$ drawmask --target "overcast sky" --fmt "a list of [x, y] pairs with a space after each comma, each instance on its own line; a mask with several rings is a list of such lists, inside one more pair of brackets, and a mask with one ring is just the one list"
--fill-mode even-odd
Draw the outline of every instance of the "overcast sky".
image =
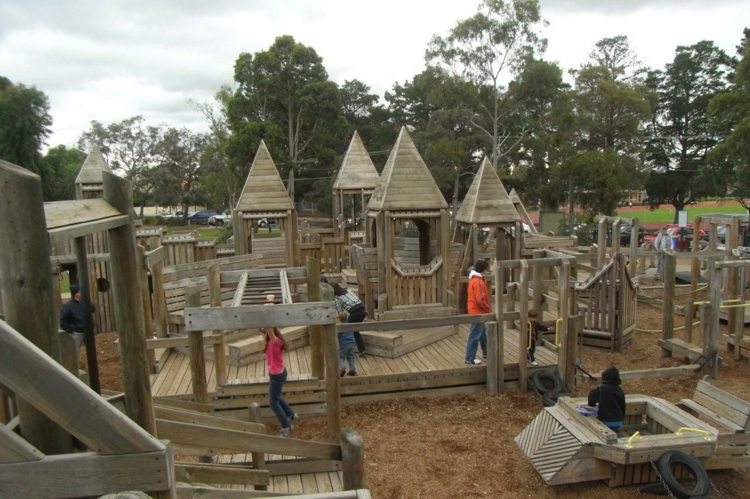
[[[36, 87], [49, 97], [54, 131], [47, 144], [72, 146], [93, 119], [106, 125], [141, 113], [150, 125], [165, 124], [204, 132], [206, 123], [190, 102], [208, 102], [222, 84], [232, 84], [233, 65], [239, 53], [266, 50], [278, 35], [290, 34], [299, 42], [316, 49], [332, 79], [338, 83], [357, 78], [381, 96], [396, 82], [405, 82], [424, 69], [424, 49], [433, 34], [445, 35], [457, 20], [472, 16], [479, 2], [475, 0], [111, 0], [0, 0], [0, 74], [17, 83]], [[627, 35], [636, 54], [647, 66], [661, 68], [672, 59], [677, 45], [690, 45], [706, 38], [734, 56], [743, 28], [750, 25], [750, 2], [746, 0], [540, 0], [543, 16], [550, 24], [543, 32], [549, 43], [545, 58], [559, 62], [564, 70], [577, 67], [587, 58], [597, 40], [621, 34]]]

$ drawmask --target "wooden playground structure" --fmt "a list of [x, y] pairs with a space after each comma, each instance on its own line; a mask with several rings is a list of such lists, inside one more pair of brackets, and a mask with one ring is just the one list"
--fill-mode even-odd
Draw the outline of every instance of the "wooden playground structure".
[[[336, 184], [336, 219], [344, 219], [345, 194], [359, 197], [366, 227], [356, 236], [336, 224], [328, 232], [298, 228], [297, 215], [264, 143], [260, 145], [233, 216], [234, 244], [223, 246], [200, 241], [193, 235], [168, 237], [161, 228], [135, 228], [129, 186], [92, 158], [101, 196], [43, 205], [37, 177], [18, 167], [0, 161], [4, 189], [25, 202], [5, 208], [0, 265], [1, 331], [0, 476], [0, 495], [21, 489], [51, 497], [71, 497], [137, 489], [168, 497], [200, 497], [204, 494], [240, 497], [304, 493], [311, 497], [367, 497], [361, 439], [354, 431], [341, 429], [341, 406], [402, 397], [526, 391], [534, 372], [555, 373], [567, 394], [575, 389], [582, 346], [621, 351], [634, 341], [640, 276], [656, 252], [637, 246], [638, 220], [601, 217], [597, 243], [593, 248], [578, 247], [574, 238], [536, 234], [518, 194], [508, 194], [487, 161], [482, 165], [451, 228], [448, 206], [404, 128], [379, 179]], [[598, 478], [617, 486], [654, 481], [646, 465], [667, 448], [689, 448], [710, 469], [750, 466], [746, 435], [750, 405], [702, 380], [693, 399], [680, 401], [681, 410], [666, 401], [638, 395], [628, 397], [627, 437], [608, 433], [596, 419], [579, 417], [574, 408], [580, 401], [564, 397], [555, 406], [545, 408], [515, 441], [550, 485]], [[665, 255], [664, 307], [672, 311], [677, 259], [691, 259], [691, 289], [697, 290], [701, 265], [708, 269], [708, 300], [695, 302], [684, 311], [687, 340], [676, 339], [673, 314], [665, 314], [661, 348], [664, 356], [686, 357], [685, 366], [623, 373], [623, 379], [690, 374], [703, 370], [715, 379], [719, 373], [719, 312], [725, 309], [730, 321], [728, 341], [738, 359], [748, 348], [742, 332], [747, 263], [713, 240], [708, 248]], [[58, 334], [59, 291], [46, 263], [75, 265], [86, 304], [103, 293], [95, 287], [104, 277], [110, 299], [104, 306], [119, 337], [125, 393], [102, 398], [98, 393], [93, 330], [88, 345], [91, 389], [78, 379], [78, 366], [66, 334]], [[269, 436], [262, 422], [273, 417], [267, 402], [268, 379], [258, 327], [280, 326], [288, 344], [286, 397], [301, 415], [326, 415], [326, 440], [319, 442]], [[494, 312], [482, 315], [461, 315], [467, 270], [477, 258], [490, 258]], [[337, 323], [330, 287], [319, 280], [323, 273], [333, 282], [354, 282], [371, 319], [361, 324]], [[337, 333], [361, 330], [369, 355], [358, 359], [358, 377], [339, 378]], [[487, 325], [488, 350], [485, 364], [466, 366], [463, 359], [468, 324], [479, 321]], [[529, 310], [556, 326], [537, 352], [538, 367], [527, 364]], [[341, 170], [366, 163], [366, 151], [355, 133]], [[256, 238], [259, 219], [277, 219], [281, 237]], [[721, 218], [706, 221], [727, 226], [727, 248], [735, 241], [735, 222]], [[629, 248], [620, 248], [620, 226], [624, 222], [632, 228]], [[101, 480], [63, 472], [84, 465]], [[561, 438], [567, 442], [550, 463], [545, 457]], [[79, 419], [75, 406], [95, 407], [89, 419]], [[684, 426], [703, 431], [669, 436]], [[41, 372], [29, 382], [20, 373]], [[264, 306], [268, 294], [274, 295], [274, 306]], [[91, 266], [105, 261], [105, 274]], [[62, 462], [61, 473], [47, 471]], [[692, 343], [695, 318], [699, 334]], [[128, 477], [113, 471], [128, 468]]]

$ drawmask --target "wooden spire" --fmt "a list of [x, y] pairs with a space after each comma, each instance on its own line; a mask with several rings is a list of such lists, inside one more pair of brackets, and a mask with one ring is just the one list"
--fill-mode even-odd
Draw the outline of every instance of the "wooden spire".
[[81, 167], [75, 181], [76, 184], [103, 184], [103, 177], [102, 172], [106, 171], [111, 173], [111, 170], [106, 161], [103, 155], [99, 149], [95, 147], [90, 151]]
[[497, 174], [488, 159], [485, 157], [455, 218], [456, 222], [467, 224], [487, 225], [502, 224], [512, 224], [520, 220], [520, 216]]
[[236, 207], [236, 210], [246, 212], [293, 210], [294, 206], [286, 190], [268, 150], [263, 140], [261, 140]]
[[449, 207], [417, 149], [404, 126], [403, 126], [395, 143], [373, 194], [368, 205], [368, 210], [420, 210], [443, 209]]
[[372, 189], [377, 185], [379, 178], [377, 171], [357, 131], [355, 131], [349, 145], [333, 185], [333, 190], [349, 190]]

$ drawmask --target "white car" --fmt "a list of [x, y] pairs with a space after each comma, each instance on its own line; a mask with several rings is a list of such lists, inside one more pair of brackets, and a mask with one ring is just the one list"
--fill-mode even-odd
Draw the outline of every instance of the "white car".
[[228, 211], [211, 216], [208, 220], [208, 224], [219, 227], [223, 226], [226, 222], [231, 223], [231, 215]]

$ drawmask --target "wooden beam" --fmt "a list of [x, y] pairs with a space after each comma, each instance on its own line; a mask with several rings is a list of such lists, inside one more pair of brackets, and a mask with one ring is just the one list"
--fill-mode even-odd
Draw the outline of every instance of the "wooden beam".
[[[216, 385], [223, 385], [227, 379], [227, 363], [226, 356], [227, 354], [224, 331], [222, 330], [217, 330], [213, 333], [218, 336], [218, 342], [214, 344], [214, 365], [216, 372]], [[222, 307], [221, 276], [221, 264], [217, 262], [208, 268], [208, 278], [209, 302], [211, 307]]]
[[[104, 452], [132, 452], [162, 450], [163, 445], [92, 391], [82, 382], [59, 364], [53, 361], [6, 323], [0, 319], [0, 382], [25, 399], [48, 417], [67, 430], [92, 449]], [[80, 407], [87, 407], [84, 412]], [[30, 378], [29, 373], [35, 373]]]
[[3, 424], [0, 424], [0, 464], [17, 462], [34, 461], [44, 458], [44, 454], [30, 444], [19, 435]]
[[242, 329], [268, 327], [282, 327], [300, 325], [326, 325], [335, 324], [336, 318], [336, 310], [333, 302], [315, 302], [311, 303], [282, 304], [269, 307], [262, 305], [235, 307], [227, 307], [219, 309], [191, 308], [185, 308], [185, 327], [187, 331], [193, 331], [211, 329]]
[[265, 470], [260, 470], [245, 468], [238, 466], [215, 464], [199, 464], [175, 463], [175, 479], [181, 482], [194, 483], [200, 483], [250, 485], [268, 485], [270, 481], [269, 471]]
[[[38, 347], [37, 351], [40, 356], [48, 355], [56, 361], [60, 362], [60, 351], [57, 336], [58, 326], [55, 322], [55, 316], [52, 277], [49, 266], [50, 248], [47, 236], [40, 178], [32, 172], [0, 159], [0, 309], [9, 325]], [[22, 373], [27, 382], [10, 389], [22, 395], [16, 399], [23, 433], [28, 441], [43, 452], [52, 453], [69, 452], [73, 447], [68, 435], [43, 415], [24, 396], [28, 391], [28, 381], [37, 384], [34, 371], [29, 371], [30, 365], [0, 363], [0, 370], [18, 369], [18, 374]]]
[[158, 420], [160, 436], [177, 444], [210, 448], [239, 450], [244, 452], [259, 451], [272, 454], [313, 458], [341, 460], [340, 445], [334, 444], [308, 441], [216, 428], [209, 426], [162, 420]]
[[[322, 379], [324, 376], [324, 349], [323, 330], [321, 326], [309, 326], [311, 357], [311, 372], [312, 376]], [[307, 287], [308, 301], [313, 302], [319, 301], [321, 297], [320, 268], [320, 260], [309, 256], [306, 258], [307, 280]]]
[[255, 422], [250, 422], [232, 418], [218, 416], [214, 414], [160, 405], [155, 405], [154, 409], [157, 420], [157, 426], [159, 419], [164, 420], [196, 424], [214, 427], [220, 429], [224, 429], [240, 431], [251, 433], [265, 433], [265, 425]]
[[364, 446], [361, 436], [351, 428], [346, 428], [341, 433], [342, 470], [343, 480], [343, 488], [347, 490], [365, 489], [364, 450]]
[[[415, 319], [368, 321], [361, 323], [340, 323], [336, 325], [337, 333], [352, 331], [395, 331], [430, 328], [453, 325], [469, 324], [473, 322], [481, 322], [486, 323], [496, 320], [496, 313], [488, 313], [484, 314], [470, 315], [466, 314], [438, 317], [430, 317]], [[505, 320], [512, 320], [517, 318], [518, 312], [507, 314], [499, 314]]]
[[152, 491], [169, 491], [174, 485], [174, 475], [168, 450], [133, 454], [99, 455], [92, 452], [46, 456], [41, 460], [30, 462], [0, 465], [0, 497], [28, 497], [43, 498], [100, 496], [106, 494], [131, 490]]
[[[144, 331], [145, 327], [140, 295], [140, 277], [137, 272], [137, 260], [135, 244], [135, 232], [132, 222], [109, 231], [110, 252], [112, 259], [111, 274], [115, 319], [120, 342], [121, 365], [127, 410], [130, 417], [150, 433], [154, 434], [155, 430], [151, 396], [151, 388], [146, 353]], [[133, 208], [132, 193], [129, 182], [107, 172], [103, 172], [104, 199], [122, 213], [129, 216]]]
[[[188, 331], [188, 335], [190, 340], [189, 344], [191, 381], [194, 400], [199, 403], [208, 403], [207, 379], [205, 365], [205, 356], [203, 338], [203, 331]], [[186, 290], [185, 295], [185, 304], [186, 308], [200, 306], [200, 288], [194, 287]]]
[[54, 228], [48, 230], [49, 239], [51, 244], [60, 244], [73, 239], [118, 228], [128, 224], [131, 218], [127, 215], [118, 215], [99, 220], [82, 223], [65, 227]]
[[325, 398], [326, 406], [328, 437], [330, 442], [339, 442], [341, 427], [340, 402], [340, 381], [338, 364], [339, 354], [339, 346], [335, 326], [333, 325], [328, 325], [324, 327], [323, 336], [325, 362], [326, 386], [326, 393]]

